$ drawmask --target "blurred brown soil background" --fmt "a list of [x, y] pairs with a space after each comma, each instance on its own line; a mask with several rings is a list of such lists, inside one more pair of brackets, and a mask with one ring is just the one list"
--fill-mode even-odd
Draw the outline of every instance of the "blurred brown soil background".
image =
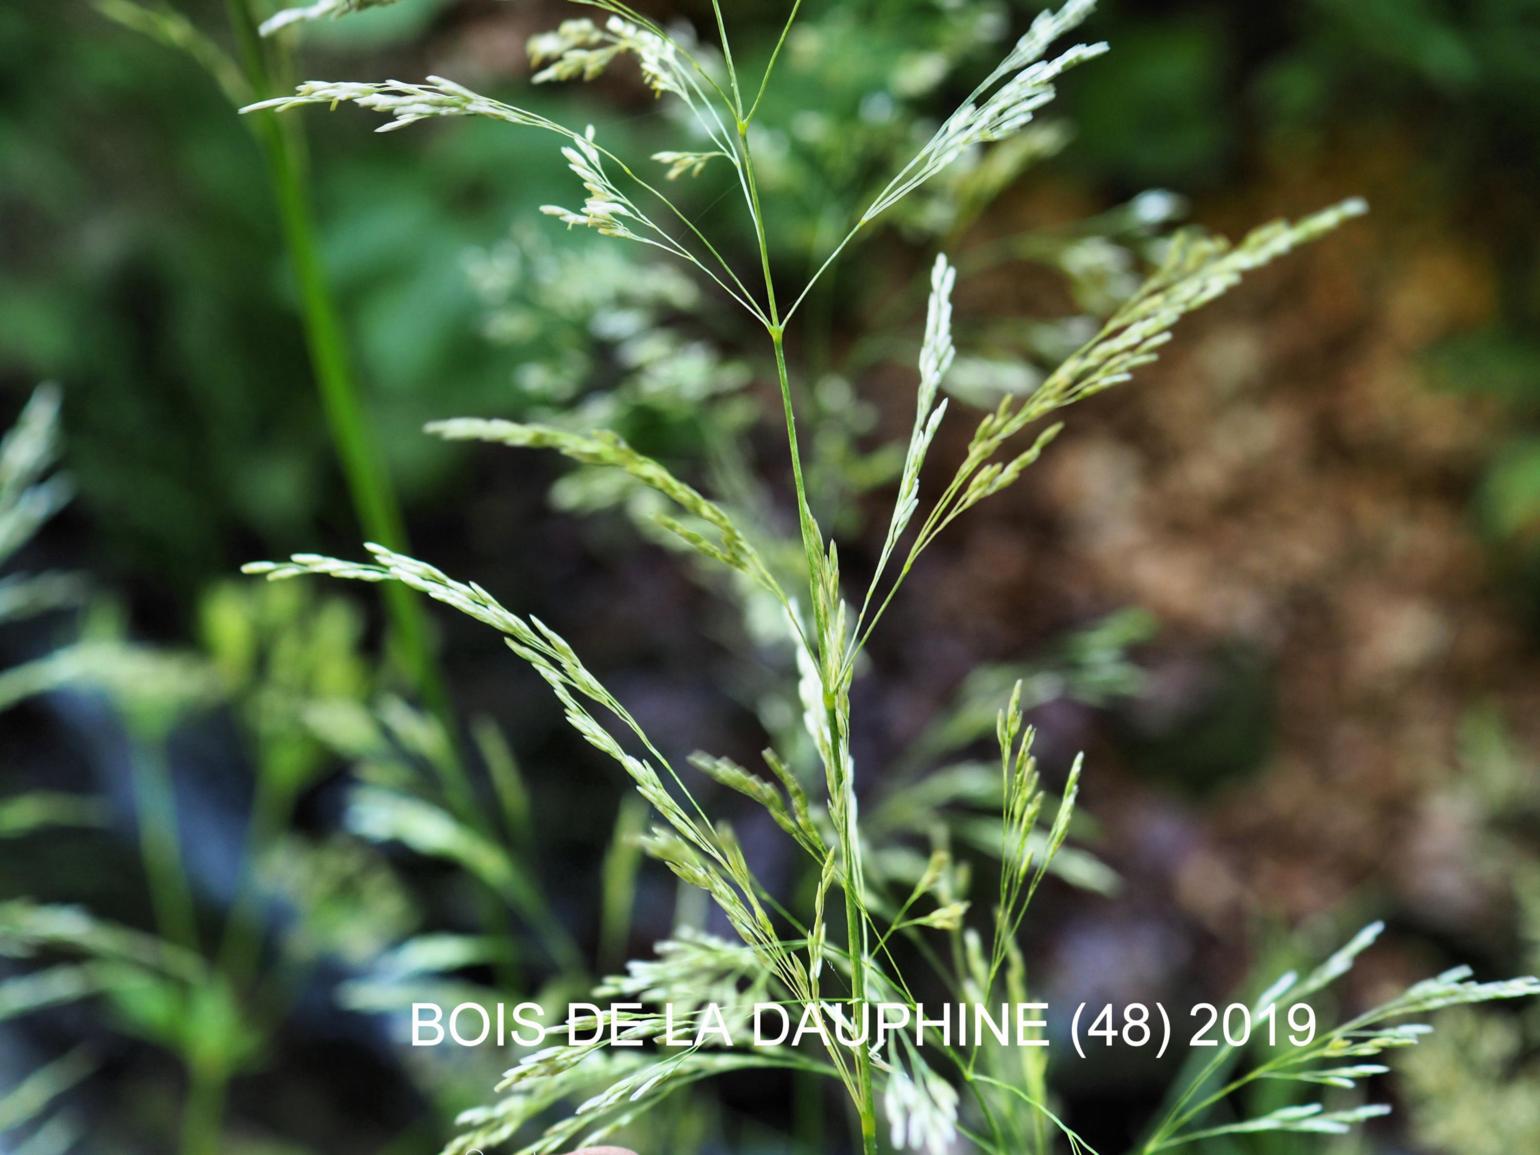
[[[1495, 274], [1458, 214], [1406, 196], [1416, 155], [1406, 141], [1336, 141], [1319, 161], [1265, 166], [1248, 185], [1196, 206], [1194, 217], [1227, 233], [1355, 191], [1370, 200], [1371, 216], [1259, 275], [1181, 332], [1163, 360], [1131, 384], [1084, 406], [1031, 480], [962, 530], [954, 568], [931, 564], [932, 597], [911, 596], [908, 612], [962, 618], [992, 646], [1046, 624], [1129, 604], [1151, 609], [1164, 627], [1149, 656], [1154, 683], [1127, 723], [1135, 733], [1221, 726], [1237, 712], [1260, 728], [1252, 766], [1224, 767], [1173, 750], [1169, 775], [1154, 784], [1127, 773], [1092, 787], [1112, 845], [1138, 848], [1152, 808], [1176, 806], [1187, 813], [1191, 841], [1174, 865], [1174, 889], [1196, 919], [1217, 931], [1258, 907], [1292, 918], [1338, 906], [1365, 886], [1388, 888], [1419, 922], [1442, 928], [1490, 926], [1496, 912], [1472, 840], [1481, 837], [1447, 796], [1458, 764], [1457, 732], [1471, 706], [1490, 702], [1529, 731], [1540, 716], [1540, 669], [1470, 517], [1473, 485], [1505, 416], [1493, 402], [1439, 388], [1424, 359], [1437, 343], [1484, 324], [1494, 306]], [[1225, 654], [1240, 649], [1251, 676], [1232, 676]], [[1196, 787], [1187, 804], [1166, 799], [1171, 785]], [[1009, 285], [967, 287], [988, 302]], [[1008, 210], [1030, 220], [1031, 201]]]

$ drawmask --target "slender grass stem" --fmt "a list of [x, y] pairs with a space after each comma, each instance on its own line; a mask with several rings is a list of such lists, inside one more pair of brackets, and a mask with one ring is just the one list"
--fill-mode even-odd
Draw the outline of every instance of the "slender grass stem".
[[[301, 318], [324, 413], [355, 512], [366, 537], [396, 551], [410, 552], [400, 506], [364, 412], [363, 403], [352, 370], [340, 316], [321, 261], [317, 231], [307, 191], [305, 145], [296, 125], [279, 117], [261, 117], [251, 122], [261, 147], [300, 298]], [[390, 583], [384, 592], [395, 657], [450, 736], [458, 733], [458, 722], [430, 644], [426, 618], [416, 594], [399, 583]], [[227, 9], [240, 49], [242, 66], [252, 90], [262, 97], [274, 92], [274, 70], [266, 42], [260, 36], [249, 0], [227, 0]], [[490, 814], [478, 805], [464, 764], [454, 749], [441, 769], [446, 794], [464, 819], [490, 834]], [[509, 915], [497, 895], [478, 897], [483, 921], [494, 928], [508, 925]], [[507, 959], [500, 968], [507, 980], [514, 977]]]
[[188, 1064], [189, 1084], [181, 1134], [180, 1155], [220, 1155], [222, 1123], [229, 1080], [223, 1065], [191, 1060]]
[[802, 0], [794, 0], [791, 9], [767, 64], [755, 100], [744, 117], [745, 122], [752, 122], [762, 100], [769, 86], [770, 80], [801, 6]]
[[724, 16], [720, 0], [712, 0], [713, 11], [717, 25], [731, 92], [731, 96], [735, 114], [739, 121], [743, 122], [743, 104]]
[[816, 613], [819, 602], [816, 588], [812, 588], [822, 567], [823, 542], [811, 512], [804, 474], [784, 346], [784, 328], [780, 320], [764, 220], [748, 138], [748, 125], [740, 122], [738, 145], [744, 178], [760, 256], [770, 320], [768, 328], [774, 349], [778, 386], [782, 402], [798, 510], [799, 527], [803, 544], [813, 605]]
[[228, 911], [218, 957], [219, 968], [235, 992], [244, 989], [254, 974], [260, 953], [262, 926], [257, 875], [259, 859], [270, 848], [291, 817], [296, 799], [292, 790], [280, 790], [270, 774], [258, 774], [243, 858], [243, 868], [237, 891]]
[[622, 802], [610, 843], [603, 861], [599, 956], [602, 967], [618, 972], [625, 964], [627, 942], [630, 936], [636, 893], [636, 881], [642, 853], [638, 841], [647, 821], [647, 808], [640, 796], [628, 795]]
[[[797, 500], [799, 525], [810, 584], [816, 581], [821, 566], [822, 546], [821, 537], [810, 511], [800, 456], [794, 409], [790, 389], [782, 331], [777, 328], [772, 333], [779, 387], [793, 470], [793, 481]], [[815, 614], [819, 604], [817, 592], [813, 590], [812, 597]]]
[[661, 190], [641, 177], [617, 155], [602, 146], [595, 144], [595, 148], [640, 188], [662, 204], [672, 215], [680, 221], [724, 271], [725, 276], [733, 282], [731, 286], [706, 264], [684, 249], [666, 233], [661, 234], [669, 244], [659, 246], [680, 256], [696, 265], [721, 288], [764, 324], [770, 323], [734, 269], [698, 225]]
[[[355, 513], [366, 536], [393, 549], [407, 551], [407, 539], [398, 501], [367, 420], [351, 366], [339, 313], [323, 268], [312, 209], [306, 192], [304, 144], [296, 126], [272, 116], [251, 121], [259, 142], [278, 209], [283, 237], [298, 289], [302, 324], [327, 424]], [[396, 656], [430, 707], [448, 722], [452, 717], [443, 680], [431, 651], [425, 616], [413, 592], [395, 583], [384, 592]], [[259, 33], [250, 0], [227, 0], [227, 10], [240, 50], [241, 65], [251, 89], [261, 97], [275, 90], [271, 56]]]
[[787, 322], [795, 314], [823, 276], [842, 254], [844, 250], [855, 238], [864, 224], [864, 219], [848, 232], [834, 248], [806, 284], [787, 312], [786, 316]]
[[[820, 606], [822, 601], [823, 544], [809, 505], [798, 440], [784, 344], [784, 329], [780, 322], [766, 229], [748, 137], [748, 125], [740, 116], [737, 145], [757, 240], [771, 323], [768, 327], [774, 349], [778, 386], [781, 394], [811, 600], [815, 615], [815, 634], [822, 649], [831, 643]], [[847, 823], [841, 823], [841, 854], [845, 868], [845, 907], [847, 939], [852, 971], [852, 1007], [854, 1015], [860, 1015], [866, 999], [866, 964], [865, 913], [860, 892], [860, 847]], [[870, 1155], [877, 1153], [876, 1111], [869, 1054], [864, 1047], [855, 1047], [855, 1094], [863, 1153]], [[837, 757], [843, 741], [830, 687], [825, 687], [832, 757]], [[825, 669], [833, 668], [832, 662], [824, 661]]]
[[[842, 823], [841, 848], [846, 874], [844, 891], [847, 937], [851, 969], [852, 1015], [858, 1021], [863, 1014], [867, 996], [866, 981], [867, 957], [864, 915], [860, 890], [861, 865], [858, 839], [850, 829], [850, 822]], [[862, 1145], [865, 1155], [875, 1155], [877, 1149], [875, 1101], [869, 1052], [865, 1046], [856, 1046], [855, 1053], [857, 1108], [860, 1119]]]
[[134, 761], [134, 787], [141, 858], [148, 881], [153, 912], [158, 931], [165, 940], [194, 952], [199, 951], [199, 938], [194, 903], [181, 855], [176, 804], [167, 756], [163, 743], [155, 742], [139, 752]]

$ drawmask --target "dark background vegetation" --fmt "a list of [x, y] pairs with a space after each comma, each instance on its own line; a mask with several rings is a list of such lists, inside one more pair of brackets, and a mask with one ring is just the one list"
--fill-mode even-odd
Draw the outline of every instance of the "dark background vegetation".
[[[964, 243], [1097, 211], [1154, 185], [1190, 196], [1192, 218], [1226, 232], [1361, 193], [1372, 215], [1252, 281], [1183, 331], [1158, 368], [1086, 406], [1030, 481], [959, 529], [918, 574], [876, 659], [865, 771], [874, 775], [975, 663], [1043, 656], [1068, 632], [1126, 606], [1150, 611], [1159, 631], [1135, 653], [1149, 677], [1139, 695], [1098, 709], [1058, 702], [1039, 711], [1050, 758], [1088, 749], [1087, 806], [1101, 824], [1092, 844], [1128, 881], [1113, 899], [1052, 894], [1031, 952], [1045, 986], [1176, 1002], [1231, 989], [1284, 927], [1321, 935], [1384, 914], [1395, 946], [1376, 965], [1402, 978], [1463, 958], [1491, 978], [1526, 965], [1509, 885], [1518, 853], [1535, 853], [1535, 806], [1497, 813], [1471, 784], [1483, 737], [1504, 732], [1531, 782], [1540, 735], [1540, 65], [1540, 5], [1533, 0], [1305, 0], [1277, 5], [1174, 0], [1107, 4], [1090, 27], [1114, 52], [1066, 81], [1057, 110], [1076, 131], [1070, 148], [1005, 194]], [[99, 18], [87, 5], [24, 0], [0, 8], [0, 416], [11, 417], [37, 380], [59, 380], [76, 500], [29, 560], [88, 571], [140, 638], [176, 647], [197, 637], [199, 599], [248, 560], [318, 547], [352, 557], [359, 534], [324, 432], [261, 159], [246, 128], [196, 66]], [[427, 418], [520, 412], [507, 351], [484, 340], [462, 258], [570, 189], [545, 140], [484, 124], [437, 124], [382, 138], [353, 112], [304, 116], [327, 268], [417, 553], [556, 623], [649, 724], [708, 750], [754, 742], [752, 718], [716, 692], [733, 661], [698, 590], [665, 555], [550, 511], [543, 495], [556, 470], [541, 458], [468, 452], [419, 436]], [[619, 792], [492, 638], [435, 614], [454, 696], [504, 723], [534, 782], [551, 888], [581, 941], [593, 940], [597, 869]], [[442, 73], [484, 90], [516, 88], [527, 76], [523, 39], [566, 14], [561, 4], [409, 0], [393, 12], [319, 28], [306, 37], [302, 72], [348, 79]], [[234, 1116], [334, 1151], [376, 1150], [415, 1110], [390, 1059], [359, 1026], [320, 1013], [235, 1100]], [[121, 795], [108, 706], [69, 694], [0, 718], [0, 772], [8, 781]], [[143, 920], [128, 843], [96, 837], [74, 849], [5, 845], [0, 888]], [[243, 754], [213, 723], [186, 744], [181, 775], [204, 807], [202, 863], [239, 836]], [[1113, 1145], [1159, 1098], [1158, 1070], [1069, 1067], [1073, 1120]], [[884, 279], [923, 260], [892, 236], [841, 274], [861, 289], [816, 301], [836, 342], [871, 325]], [[647, 134], [661, 130], [650, 96], [609, 81], [593, 91], [544, 94], [573, 120], [604, 104]], [[854, 383], [888, 430], [909, 420], [911, 377], [886, 369]], [[960, 286], [959, 310], [1001, 315], [1035, 289], [1003, 273]], [[118, 1043], [108, 1070], [166, 1095], [174, 1075]], [[774, 35], [779, 4], [734, 5], [746, 42]], [[41, 651], [68, 622], [6, 635], [9, 660]], [[662, 906], [638, 915], [636, 948], [669, 929]], [[316, 828], [336, 819], [324, 784], [300, 812]], [[78, 1014], [28, 1030], [63, 1038], [96, 1030]], [[780, 96], [788, 108], [844, 98], [812, 87]], [[219, 4], [186, 4], [197, 21], [221, 29]], [[709, 7], [655, 4], [704, 26]], [[764, 441], [766, 476], [781, 475], [773, 438]]]

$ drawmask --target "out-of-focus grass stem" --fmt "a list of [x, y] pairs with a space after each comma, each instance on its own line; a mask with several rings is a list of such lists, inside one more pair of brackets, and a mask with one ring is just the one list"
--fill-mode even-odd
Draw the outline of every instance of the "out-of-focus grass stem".
[[154, 917], [161, 937], [170, 943], [196, 953], [200, 949], [194, 903], [181, 855], [175, 797], [165, 750], [161, 743], [148, 744], [138, 752], [134, 762], [134, 789], [140, 850], [149, 888]]
[[635, 795], [628, 795], [622, 801], [611, 840], [604, 859], [599, 959], [601, 970], [619, 971], [624, 964], [635, 902], [637, 876], [642, 852], [638, 839], [644, 829], [649, 810], [644, 800]]
[[[271, 116], [250, 120], [262, 150], [298, 292], [302, 323], [327, 423], [355, 512], [366, 536], [396, 551], [409, 549], [400, 506], [368, 422], [349, 356], [339, 313], [322, 264], [315, 222], [306, 186], [306, 154], [299, 124]], [[431, 651], [425, 615], [411, 590], [394, 586], [385, 593], [396, 656], [432, 709], [449, 725], [451, 715], [443, 679]], [[275, 48], [261, 37], [250, 0], [227, 0], [227, 8], [238, 46], [240, 67], [252, 92], [262, 97], [275, 93]]]

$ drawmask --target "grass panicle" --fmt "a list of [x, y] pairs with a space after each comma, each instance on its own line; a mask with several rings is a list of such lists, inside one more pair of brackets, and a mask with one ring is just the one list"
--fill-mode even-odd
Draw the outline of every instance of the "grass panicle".
[[[738, 943], [684, 930], [594, 991], [636, 995], [646, 1006], [616, 1026], [634, 1039], [656, 1039], [662, 1003], [737, 1008], [753, 997], [809, 1008], [831, 1001], [856, 1018], [875, 1000], [915, 1004], [899, 952], [921, 958], [948, 992], [972, 1003], [1030, 996], [1021, 944], [1032, 900], [1050, 870], [1106, 888], [1105, 870], [1071, 846], [1081, 774], [1078, 757], [1053, 791], [1036, 765], [1026, 712], [1038, 689], [1017, 675], [995, 697], [999, 770], [962, 762], [914, 786], [933, 806], [878, 796], [867, 818], [854, 755], [852, 691], [863, 649], [926, 549], [956, 519], [1019, 481], [1062, 430], [1046, 418], [1117, 385], [1155, 360], [1180, 321], [1260, 268], [1364, 211], [1358, 200], [1255, 230], [1235, 244], [1193, 229], [1174, 236], [1146, 279], [1119, 292], [1105, 319], [1052, 371], [1017, 382], [979, 422], [952, 477], [932, 491], [927, 463], [948, 412], [947, 379], [958, 367], [952, 299], [959, 271], [944, 254], [932, 264], [912, 428], [898, 455], [894, 504], [864, 596], [849, 601], [839, 547], [812, 507], [797, 419], [808, 403], [793, 386], [785, 337], [802, 303], [861, 232], [978, 151], [1020, 142], [1070, 70], [1105, 53], [1100, 42], [1053, 47], [1092, 15], [1088, 0], [1042, 14], [829, 246], [795, 296], [777, 282], [756, 162], [755, 120], [779, 58], [779, 44], [757, 79], [742, 72], [723, 5], [712, 3], [716, 45], [710, 48], [613, 0], [593, 0], [606, 19], [571, 19], [530, 44], [539, 82], [587, 82], [630, 58], [655, 94], [680, 103], [699, 133], [655, 157], [670, 181], [724, 164], [758, 244], [757, 268], [736, 268], [706, 231], [585, 127], [567, 126], [436, 77], [422, 83], [312, 83], [247, 111], [352, 103], [387, 116], [386, 131], [436, 117], [477, 116], [550, 133], [585, 194], [581, 207], [545, 210], [563, 223], [662, 250], [707, 278], [763, 326], [780, 394], [797, 538], [769, 548], [747, 518], [602, 429], [469, 418], [435, 423], [430, 432], [446, 438], [555, 450], [588, 469], [615, 471], [665, 504], [655, 523], [694, 554], [771, 598], [786, 622], [805, 737], [800, 755], [781, 742], [765, 755], [769, 778], [722, 757], [700, 753], [679, 769], [553, 627], [505, 609], [486, 589], [375, 545], [361, 564], [309, 554], [247, 568], [275, 580], [306, 575], [403, 584], [493, 628], [548, 685], [573, 729], [620, 768], [653, 817], [636, 845], [719, 908]], [[1043, 1060], [987, 1045], [922, 1053], [903, 1042], [847, 1045], [825, 1036], [818, 1048], [611, 1050], [603, 1042], [535, 1051], [512, 1068], [494, 1105], [468, 1113], [451, 1153], [512, 1142], [523, 1155], [602, 1140], [693, 1083], [733, 1069], [783, 1067], [837, 1080], [850, 1096], [863, 1152], [875, 1155], [884, 1129], [893, 1148], [942, 1155], [963, 1138], [981, 1151], [1048, 1153], [1057, 1136], [1075, 1153], [1090, 1149], [1051, 1109]], [[1533, 980], [1481, 985], [1457, 970], [1235, 1075], [1246, 1056], [1222, 1047], [1154, 1128], [1140, 1155], [1235, 1133], [1339, 1133], [1378, 1114], [1380, 1107], [1299, 1103], [1235, 1122], [1209, 1119], [1233, 1093], [1261, 1079], [1349, 1091], [1382, 1069], [1360, 1060], [1416, 1041], [1418, 1030], [1398, 1020], [1446, 1006], [1535, 994]], [[794, 910], [763, 887], [730, 825], [712, 817], [697, 789], [705, 782], [748, 798], [807, 854], [817, 874], [811, 902]], [[1265, 999], [1302, 998], [1338, 980], [1375, 935], [1368, 931], [1305, 978], [1278, 983]], [[964, 748], [985, 731], [977, 692], [928, 737], [928, 755]], [[951, 846], [954, 831], [998, 862], [998, 888], [987, 908], [969, 894], [970, 872]], [[436, 851], [480, 857], [479, 842], [444, 825]], [[994, 823], [937, 821], [936, 808], [973, 810], [997, 807]], [[1169, 218], [1171, 206], [1148, 203], [1138, 229]], [[1117, 682], [1116, 668], [1086, 675], [1092, 686]], [[791, 4], [783, 44], [800, 7]]]

